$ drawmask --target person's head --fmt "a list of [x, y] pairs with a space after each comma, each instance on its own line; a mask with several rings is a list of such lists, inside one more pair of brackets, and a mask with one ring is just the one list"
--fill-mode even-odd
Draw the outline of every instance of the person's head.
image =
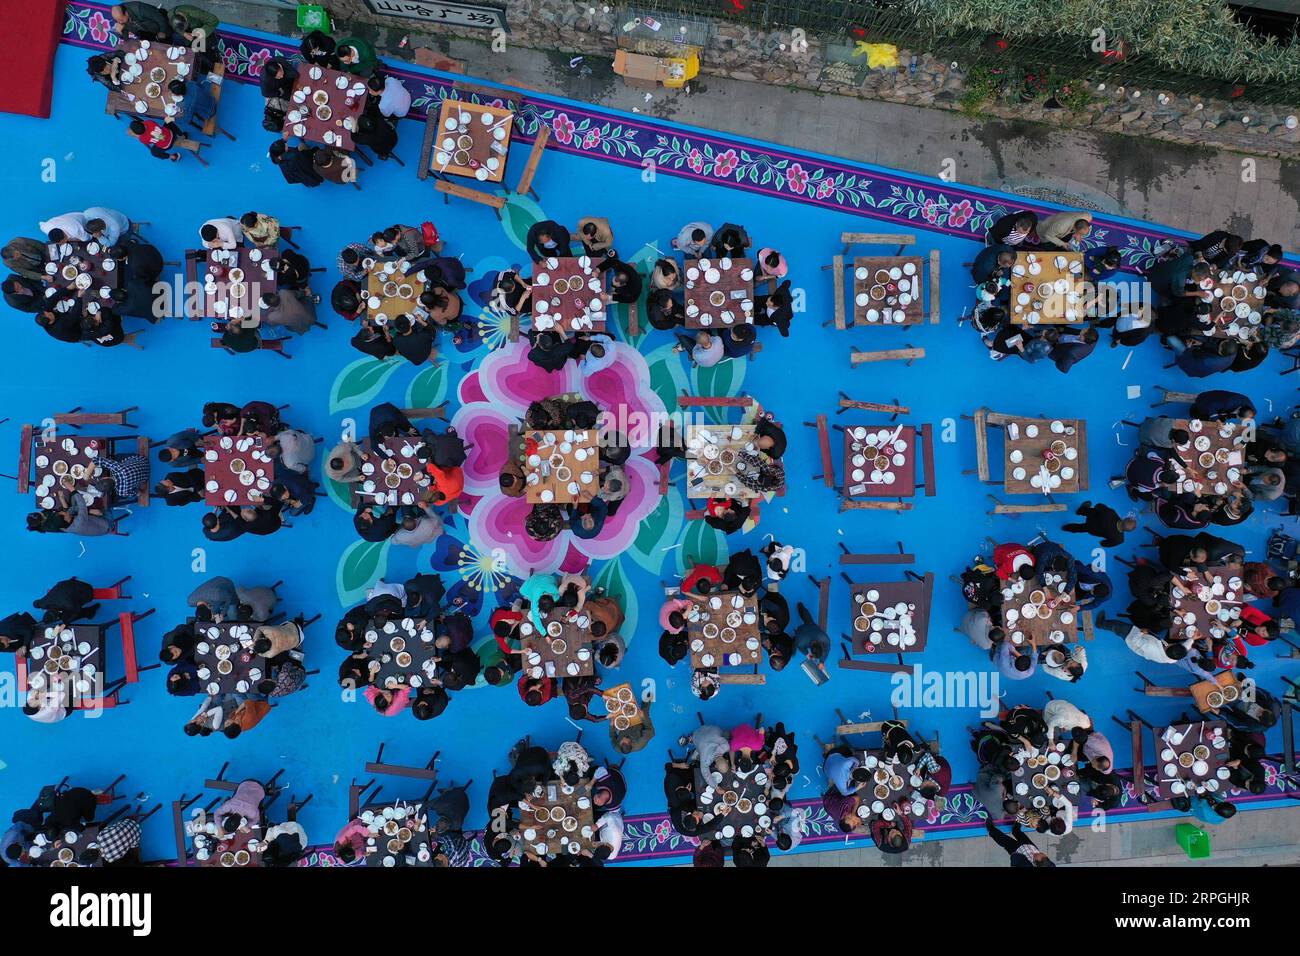
[[[268, 155], [271, 161], [275, 164], [279, 164], [286, 152], [287, 147], [284, 141], [280, 139], [275, 139], [268, 148]], [[141, 132], [144, 132], [142, 127]]]
[[1005, 632], [1003, 628], [999, 627], [991, 627], [988, 633], [988, 637], [991, 643], [996, 644], [1001, 643], [1005, 638]]
[[545, 246], [551, 246], [556, 244], [553, 236], [549, 228], [542, 228], [537, 235], [538, 244]]
[[1026, 563], [1018, 568], [1016, 573], [1018, 577], [1025, 581], [1031, 581], [1036, 576], [1036, 568], [1031, 564]]
[[1032, 660], [1027, 654], [1020, 654], [1013, 659], [1013, 666], [1016, 671], [1022, 673], [1029, 671], [1032, 665]]
[[1262, 262], [1269, 265], [1273, 265], [1280, 261], [1283, 255], [1283, 248], [1278, 244], [1271, 244], [1265, 251], [1262, 257]]
[[261, 655], [267, 654], [272, 649], [272, 643], [267, 637], [260, 637], [254, 641], [252, 648], [255, 653]]
[[1081, 238], [1087, 236], [1091, 228], [1091, 222], [1087, 219], [1079, 219], [1075, 221], [1072, 230], [1072, 235], [1077, 238]]
[[1211, 805], [1214, 812], [1223, 819], [1229, 819], [1236, 815], [1237, 809], [1234, 805], [1226, 801], [1219, 801], [1215, 800]]
[[706, 232], [702, 229], [697, 227], [692, 230], [690, 236], [692, 242], [697, 243], [702, 243], [706, 240], [707, 236]]
[[241, 726], [236, 723], [232, 722], [226, 724], [223, 728], [222, 733], [229, 739], [235, 739], [241, 734], [242, 730]]
[[334, 164], [334, 154], [331, 150], [323, 149], [319, 149], [313, 155], [312, 159], [314, 166], [321, 169], [328, 168]]
[[1061, 817], [1053, 817], [1048, 826], [1048, 831], [1054, 835], [1060, 836], [1065, 834], [1067, 830], [1067, 824], [1065, 819]]
[[1207, 262], [1196, 262], [1191, 268], [1189, 274], [1191, 279], [1199, 282], [1210, 277], [1213, 271], [1213, 267]]
[[1099, 334], [1096, 328], [1090, 326], [1081, 333], [1080, 337], [1083, 343], [1088, 344], [1092, 344], [1098, 341]]
[[[131, 134], [137, 136], [141, 136], [147, 131], [143, 121], [136, 119], [130, 121], [128, 128]], [[61, 230], [55, 230], [50, 232], [51, 241], [61, 241]], [[56, 231], [60, 233], [60, 238], [54, 239], [54, 233]]]
[[224, 815], [221, 819], [221, 825], [223, 830], [227, 833], [234, 833], [241, 829], [244, 825], [244, 817], [240, 814], [236, 812], [231, 812]]
[[1172, 661], [1176, 661], [1181, 660], [1187, 656], [1187, 648], [1184, 644], [1178, 643], [1165, 644], [1165, 655]]
[[1199, 545], [1195, 545], [1188, 550], [1187, 555], [1187, 559], [1189, 563], [1196, 565], [1205, 564], [1209, 559], [1209, 553], [1206, 547]]
[[187, 85], [185, 81], [178, 78], [171, 80], [168, 84], [168, 92], [177, 97], [184, 97], [187, 90]]
[[1096, 754], [1089, 760], [1090, 764], [1093, 768], [1102, 773], [1109, 773], [1112, 767], [1112, 760], [1107, 756], [1103, 754]]

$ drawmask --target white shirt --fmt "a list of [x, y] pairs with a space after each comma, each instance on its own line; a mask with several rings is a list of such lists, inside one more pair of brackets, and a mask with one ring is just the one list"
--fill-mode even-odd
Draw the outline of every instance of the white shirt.
[[105, 207], [90, 207], [82, 214], [86, 220], [100, 219], [106, 224], [103, 233], [103, 241], [110, 246], [115, 245], [121, 237], [129, 232], [131, 225], [129, 218], [119, 211]]
[[211, 225], [216, 229], [221, 248], [232, 249], [239, 245], [243, 237], [243, 230], [238, 220], [230, 218], [215, 218], [207, 221], [202, 225], [206, 226]]
[[1091, 719], [1081, 710], [1066, 700], [1054, 699], [1047, 702], [1043, 709], [1043, 717], [1048, 729], [1048, 738], [1049, 742], [1055, 741], [1057, 731], [1068, 731], [1078, 727], [1091, 727]]
[[85, 229], [86, 215], [75, 212], [56, 216], [39, 224], [39, 228], [48, 235], [51, 230], [58, 229], [62, 230], [68, 238], [77, 241], [86, 241], [90, 238]]
[[1068, 654], [1062, 646], [1059, 650], [1065, 659], [1059, 664], [1054, 664], [1053, 661], [1057, 655], [1053, 652], [1059, 648], [1053, 648], [1043, 659], [1041, 663], [1041, 669], [1046, 673], [1055, 678], [1067, 681], [1073, 681], [1073, 676], [1065, 667], [1071, 662], [1079, 663], [1086, 671], [1087, 663], [1086, 649], [1081, 644], [1074, 644]]
[[609, 859], [615, 859], [620, 852], [625, 830], [625, 825], [622, 810], [615, 810], [603, 814], [598, 823], [599, 841], [611, 847], [611, 853]]
[[1124, 640], [1129, 649], [1139, 656], [1149, 661], [1167, 664], [1175, 662], [1167, 655], [1165, 643], [1154, 635], [1138, 627], [1134, 626]]
[[712, 367], [719, 363], [725, 356], [725, 348], [721, 335], [712, 335], [710, 345], [706, 348], [698, 344], [694, 346], [691, 353], [693, 361], [701, 367]]
[[379, 111], [383, 116], [391, 118], [401, 118], [406, 116], [410, 109], [412, 101], [410, 93], [401, 81], [389, 75], [386, 79], [385, 86], [380, 96], [378, 107]]

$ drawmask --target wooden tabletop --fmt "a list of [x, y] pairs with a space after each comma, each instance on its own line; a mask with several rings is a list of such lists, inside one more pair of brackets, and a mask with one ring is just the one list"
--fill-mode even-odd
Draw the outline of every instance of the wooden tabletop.
[[[897, 813], [894, 805], [901, 800], [906, 804], [914, 821], [924, 820], [929, 808], [924, 801], [918, 804], [912, 800], [917, 784], [913, 784], [913, 777], [920, 779], [914, 768], [886, 755], [882, 749], [865, 749], [854, 752], [863, 766], [872, 772], [872, 780], [863, 784], [858, 793], [860, 800], [858, 816], [872, 824], [877, 819], [895, 820]], [[893, 817], [886, 815], [893, 812]]]
[[[1051, 795], [1046, 791], [1049, 785], [1058, 790], [1063, 797], [1076, 807], [1079, 802], [1080, 792], [1074, 767], [1070, 763], [1068, 742], [1058, 741], [1046, 752], [1030, 754], [1011, 776], [1010, 794], [1024, 809], [1045, 811], [1052, 806]], [[1036, 806], [1034, 798], [1042, 798], [1043, 806]], [[1050, 754], [1057, 754], [1057, 763], [1051, 761]], [[1055, 780], [1049, 778], [1057, 773]], [[1072, 791], [1070, 783], [1076, 784]], [[1023, 785], [1025, 793], [1019, 792]], [[1050, 767], [1057, 767], [1053, 772]], [[996, 815], [1001, 816], [1000, 809]]]
[[715, 330], [736, 325], [753, 323], [754, 273], [754, 261], [747, 258], [687, 258], [684, 263], [685, 299], [685, 328]]
[[363, 478], [355, 486], [363, 502], [395, 506], [399, 504], [410, 505], [419, 500], [432, 480], [418, 456], [424, 442], [412, 436], [395, 436], [382, 439], [377, 445], [370, 447], [361, 468]]
[[565, 607], [555, 607], [543, 617], [547, 634], [537, 633], [529, 617], [520, 626], [520, 640], [523, 663], [532, 677], [563, 677], [586, 676], [595, 674], [594, 638], [591, 633], [589, 616], [584, 612]]
[[[1041, 572], [1028, 581], [1014, 580], [1003, 588], [1003, 625], [1009, 640], [1020, 648], [1031, 644], [1035, 649], [1078, 642], [1079, 614], [1074, 590], [1069, 588], [1062, 590], [1063, 581], [1058, 581], [1054, 574], [1049, 582]], [[1052, 639], [1054, 634], [1060, 635], [1057, 640]]]
[[[1010, 285], [1011, 319], [1015, 325], [1069, 325], [1086, 321], [1085, 280], [1082, 252], [1042, 250], [1034, 252], [1017, 252]], [[1057, 282], [1064, 282], [1064, 290], [1058, 290]]]
[[304, 63], [300, 65], [298, 78], [295, 83], [283, 129], [305, 141], [350, 152], [356, 147], [353, 138], [356, 122], [365, 110], [369, 96], [363, 79], [348, 73]]
[[737, 479], [738, 456], [755, 439], [755, 428], [751, 425], [710, 424], [706, 426], [688, 425], [686, 437], [687, 488], [690, 499], [728, 498], [750, 499], [760, 496]]
[[[1228, 761], [1227, 726], [1223, 721], [1212, 720], [1183, 724], [1176, 724], [1154, 732], [1156, 748], [1153, 759], [1159, 793], [1165, 799], [1182, 794], [1189, 796], [1204, 789], [1226, 793], [1230, 785], [1218, 772]], [[1203, 773], [1197, 766], [1197, 760], [1204, 761]]]
[[366, 306], [368, 317], [379, 326], [400, 315], [412, 316], [418, 305], [419, 296], [425, 291], [426, 281], [422, 272], [412, 272], [404, 274], [398, 271], [394, 261], [377, 262], [368, 274]]
[[725, 840], [770, 832], [771, 826], [771, 764], [764, 762], [746, 774], [739, 773], [734, 765], [715, 783], [712, 771], [706, 780], [701, 768], [695, 767], [699, 809], [717, 815], [718, 807], [724, 804], [731, 806], [731, 810], [719, 818], [717, 834]]
[[37, 437], [33, 443], [34, 491], [38, 506], [45, 510], [53, 509], [58, 504], [54, 491], [62, 487], [60, 483], [65, 476], [72, 481], [74, 490], [85, 490], [101, 471], [96, 459], [107, 451], [104, 440], [82, 436], [72, 437], [56, 435], [52, 441], [47, 442]]
[[1189, 445], [1175, 445], [1174, 449], [1187, 464], [1184, 477], [1179, 480], [1178, 490], [1200, 497], [1216, 497], [1243, 487], [1240, 470], [1245, 465], [1243, 447], [1246, 443], [1246, 429], [1239, 423], [1176, 419], [1173, 428], [1187, 430], [1191, 439]]
[[[1052, 474], [1061, 477], [1060, 484], [1049, 489], [1057, 493], [1073, 493], [1087, 488], [1086, 424], [1083, 420], [1012, 417], [1005, 427], [1004, 462], [1005, 466], [1004, 489], [1009, 494], [1043, 494], [1043, 490], [1032, 483], [1046, 457], [1045, 453], [1050, 451], [1056, 464], [1049, 465]], [[1023, 469], [1023, 477], [1017, 477], [1016, 469]], [[1059, 424], [1061, 431], [1054, 430], [1053, 424]], [[1014, 456], [1017, 451], [1021, 456], [1018, 462]]]
[[853, 324], [878, 325], [912, 325], [922, 323], [925, 319], [923, 304], [923, 259], [918, 256], [875, 257], [866, 256], [853, 258]]
[[[174, 121], [178, 118], [179, 104], [175, 96], [168, 91], [167, 86], [174, 78], [189, 82], [194, 80], [194, 53], [185, 45], [174, 45], [128, 38], [121, 41], [119, 50], [134, 60], [142, 69], [141, 75], [123, 84], [119, 92], [131, 103], [131, 115]], [[123, 60], [123, 68], [129, 67], [129, 60]]]
[[1264, 278], [1251, 270], [1234, 270], [1217, 272], [1213, 278], [1211, 310], [1213, 324], [1209, 330], [1210, 337], [1223, 338], [1235, 338], [1247, 342], [1257, 337], [1259, 326], [1262, 320], [1261, 311], [1267, 291]]
[[[203, 440], [204, 456], [205, 500], [208, 505], [237, 507], [260, 505], [275, 478], [275, 462], [264, 452], [264, 440], [259, 436], [224, 436], [210, 435]], [[243, 475], [250, 475], [252, 480], [244, 480]]]
[[[760, 664], [762, 660], [762, 650], [758, 625], [759, 619], [756, 595], [742, 595], [736, 591], [714, 590], [687, 613], [687, 631], [690, 642], [691, 666], [696, 669]], [[739, 655], [739, 660], [729, 660], [730, 655]]]
[[[591, 848], [595, 842], [595, 824], [591, 796], [591, 781], [581, 780], [572, 788], [559, 781], [553, 781], [537, 786], [520, 801], [520, 830], [526, 844], [541, 856], [560, 854], [570, 844], [576, 844], [577, 851]], [[562, 811], [561, 820], [554, 819], [556, 810]]]
[[[371, 820], [361, 819], [368, 831], [365, 861], [365, 866], [382, 867], [397, 866], [397, 857], [407, 857], [403, 866], [432, 867], [432, 853], [427, 817], [422, 803], [398, 801], [370, 804], [361, 810], [360, 814], [370, 813], [377, 815]], [[385, 815], [385, 811], [392, 811], [392, 816]]]
[[[860, 654], [918, 653], [925, 650], [928, 640], [930, 592], [934, 576], [927, 574], [922, 581], [907, 580], [903, 581], [856, 584], [850, 585], [849, 618], [854, 652]], [[898, 605], [907, 605], [900, 612]], [[910, 635], [904, 636], [910, 626]]]
[[529, 448], [535, 443], [535, 450], [525, 456], [526, 498], [529, 503], [572, 503], [590, 501], [599, 491], [600, 456], [598, 434], [594, 429], [525, 430], [524, 435]]
[[200, 672], [200, 679], [208, 694], [250, 694], [258, 681], [268, 676], [265, 672], [265, 659], [252, 651], [252, 636], [258, 624], [248, 622], [195, 622], [194, 629], [200, 643], [207, 646], [207, 650], [195, 652], [194, 659], [197, 666], [208, 670], [207, 677]]
[[447, 99], [442, 102], [438, 116], [438, 127], [429, 161], [432, 172], [468, 177], [487, 182], [502, 182], [506, 169], [508, 150], [513, 129], [513, 112], [505, 108], [472, 103], [457, 99]]
[[532, 315], [534, 328], [541, 331], [556, 327], [573, 332], [605, 332], [607, 315], [603, 292], [603, 277], [599, 267], [586, 255], [577, 257], [549, 257], [534, 265], [532, 281]]
[[1173, 613], [1170, 628], [1170, 636], [1181, 641], [1189, 636], [1196, 638], [1220, 635], [1235, 623], [1240, 614], [1244, 598], [1243, 567], [1239, 564], [1228, 564], [1199, 569], [1185, 569], [1174, 576], [1170, 584], [1170, 602]]
[[280, 255], [277, 249], [238, 246], [228, 250], [207, 249], [204, 259], [206, 272], [202, 278], [204, 293], [204, 315], [223, 320], [232, 320], [246, 327], [259, 326], [261, 317], [261, 296], [278, 292], [278, 276], [276, 268]]
[[908, 497], [915, 494], [918, 444], [916, 428], [906, 425], [865, 425], [844, 427], [844, 493], [847, 498]]
[[430, 680], [426, 666], [437, 654], [434, 645], [434, 631], [425, 620], [406, 617], [395, 621], [386, 621], [382, 624], [367, 623], [364, 650], [375, 686], [385, 689], [396, 689], [402, 687], [418, 688]]

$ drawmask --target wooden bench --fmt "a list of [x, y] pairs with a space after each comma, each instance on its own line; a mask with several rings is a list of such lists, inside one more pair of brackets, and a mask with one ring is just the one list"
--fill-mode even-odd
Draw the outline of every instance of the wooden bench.
[[523, 171], [514, 191], [520, 195], [531, 195], [535, 200], [540, 198], [533, 186], [534, 180], [543, 154], [549, 140], [550, 132], [550, 127], [542, 125], [538, 131]]
[[926, 357], [924, 348], [906, 347], [907, 348], [873, 351], [865, 351], [854, 348], [851, 351], [851, 365], [855, 367], [861, 364], [885, 361], [902, 360], [909, 365], [916, 360]]
[[447, 197], [454, 196], [491, 207], [498, 220], [502, 219], [500, 210], [506, 205], [506, 198], [500, 194], [487, 193], [441, 179], [437, 179], [435, 183], [435, 189], [444, 194], [445, 201], [450, 201]]
[[988, 495], [989, 499], [995, 503], [987, 513], [991, 515], [1026, 514], [1058, 513], [1067, 511], [1067, 505], [1063, 503], [1017, 504], [1008, 504], [1001, 501], [993, 495]]
[[827, 415], [819, 414], [816, 418], [815, 426], [817, 430], [823, 473], [824, 484], [828, 487], [834, 487], [833, 461], [829, 441], [829, 432], [827, 422]]
[[886, 245], [897, 244], [895, 255], [900, 255], [906, 246], [917, 243], [915, 235], [905, 234], [865, 233], [843, 232], [840, 237], [843, 244], [841, 257], [846, 256], [854, 244], [875, 245]]
[[941, 320], [940, 311], [940, 254], [938, 250], [932, 250], [929, 255], [929, 286], [930, 306], [929, 319], [931, 324], [939, 324]]
[[[281, 338], [273, 339], [259, 339], [258, 351], [269, 351], [288, 359], [292, 359], [291, 355], [284, 350], [285, 339]], [[224, 349], [231, 354], [238, 354], [226, 347], [220, 337], [210, 339], [210, 347]]]
[[913, 504], [902, 500], [892, 501], [853, 499], [842, 496], [838, 511], [843, 512], [849, 510], [867, 510], [901, 512], [913, 509]]
[[764, 675], [756, 673], [729, 673], [723, 674], [721, 673], [716, 676], [720, 684], [763, 685], [767, 682]]
[[130, 412], [139, 410], [137, 405], [116, 412], [106, 413], [93, 413], [83, 412], [79, 406], [67, 412], [55, 414], [52, 418], [56, 425], [67, 425], [78, 429], [86, 425], [112, 425], [133, 428], [138, 427], [128, 421], [128, 416]]

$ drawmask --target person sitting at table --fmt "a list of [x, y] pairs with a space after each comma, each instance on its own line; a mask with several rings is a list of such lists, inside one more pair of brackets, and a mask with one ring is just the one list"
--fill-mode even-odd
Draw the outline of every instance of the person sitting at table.
[[644, 286], [642, 276], [635, 266], [617, 259], [616, 254], [607, 261], [607, 268], [610, 272], [609, 299], [616, 303], [626, 304], [638, 302]]
[[[229, 739], [235, 739], [242, 733], [253, 729], [271, 710], [272, 706], [267, 700], [251, 697], [246, 697], [239, 700], [226, 716], [220, 731]], [[240, 698], [239, 694], [231, 697]]]
[[41, 231], [45, 233], [50, 243], [81, 242], [88, 242], [91, 238], [86, 228], [87, 218], [83, 212], [70, 212], [55, 216], [38, 224]]
[[0, 653], [12, 653], [19, 657], [24, 656], [34, 636], [37, 622], [29, 613], [24, 611], [11, 614], [0, 620]]
[[648, 323], [654, 328], [661, 331], [667, 331], [682, 326], [685, 321], [684, 305], [668, 290], [655, 288], [651, 290], [647, 297], [646, 307]]
[[3, 280], [0, 286], [5, 303], [15, 310], [31, 314], [45, 312], [47, 307], [46, 292], [40, 284], [16, 275], [11, 275]]
[[1200, 283], [1212, 276], [1213, 268], [1206, 262], [1198, 261], [1191, 252], [1176, 258], [1155, 264], [1146, 274], [1157, 309], [1185, 300], [1208, 302], [1213, 294], [1200, 287]]
[[535, 264], [549, 257], [567, 257], [571, 255], [569, 230], [559, 223], [551, 220], [541, 220], [533, 224], [528, 230], [525, 240], [525, 250]]
[[744, 227], [733, 223], [725, 223], [714, 232], [711, 247], [711, 254], [717, 257], [742, 258], [746, 255], [746, 251], [751, 245], [750, 237]]
[[317, 174], [322, 180], [342, 185], [356, 182], [357, 178], [356, 160], [351, 156], [333, 148], [317, 148], [312, 157], [312, 163]]
[[125, 52], [120, 50], [110, 52], [94, 54], [87, 59], [86, 71], [93, 81], [105, 87], [111, 91], [116, 91], [122, 89], [126, 82], [123, 76], [123, 65], [125, 58]]
[[373, 72], [377, 64], [377, 58], [374, 50], [369, 43], [359, 37], [349, 36], [339, 41], [336, 48], [336, 55], [338, 59], [339, 68], [349, 73], [362, 76], [367, 76]]
[[793, 301], [789, 280], [785, 280], [770, 294], [755, 295], [754, 302], [753, 324], [757, 326], [775, 326], [783, 337], [788, 337], [790, 324], [793, 318]]
[[[226, 217], [209, 219], [200, 228], [199, 232], [203, 249], [212, 249], [231, 250], [239, 246], [243, 240], [242, 226], [239, 220]], [[194, 257], [200, 258], [201, 254]]]
[[[275, 267], [275, 275], [279, 289], [312, 294], [309, 286], [312, 269], [310, 262], [305, 256], [292, 250], [286, 250], [280, 255]], [[314, 304], [319, 301], [319, 296], [312, 296]]]
[[367, 79], [367, 89], [371, 96], [371, 101], [381, 116], [395, 120], [405, 117], [410, 111], [412, 100], [410, 92], [400, 79], [377, 70]]
[[189, 81], [174, 79], [169, 82], [167, 89], [178, 104], [177, 108], [179, 115], [196, 121], [200, 125], [204, 124], [215, 116], [217, 109], [217, 102], [211, 88], [222, 78], [220, 76], [193, 78]]
[[1091, 229], [1092, 212], [1063, 212], [1052, 215], [1038, 223], [1036, 229], [1040, 247], [1050, 249], [1079, 250]]
[[1188, 243], [1187, 247], [1197, 260], [1207, 262], [1219, 270], [1228, 269], [1238, 258], [1244, 244], [1244, 237], [1222, 230], [1216, 230]]
[[1131, 515], [1121, 518], [1114, 510], [1103, 504], [1084, 503], [1074, 512], [1085, 520], [1063, 525], [1062, 530], [1067, 532], [1089, 534], [1099, 538], [1101, 547], [1112, 548], [1123, 544], [1125, 534], [1136, 529], [1138, 520]]
[[1043, 648], [1039, 653], [1039, 662], [1044, 673], [1055, 678], [1073, 683], [1078, 682], [1084, 674], [1088, 665], [1086, 649], [1078, 642], [1067, 647], [1059, 646]]
[[616, 258], [617, 254], [613, 249], [614, 237], [607, 218], [602, 217], [586, 216], [578, 221], [575, 237], [582, 245], [587, 254], [595, 259]]
[[293, 62], [283, 56], [273, 56], [263, 64], [259, 80], [260, 92], [263, 97], [269, 100], [290, 100], [298, 77], [298, 72]]
[[725, 358], [724, 342], [721, 335], [714, 335], [705, 330], [697, 330], [693, 336], [677, 335], [678, 343], [673, 350], [677, 352], [686, 352], [692, 365], [704, 368], [714, 367]]
[[318, 187], [324, 182], [324, 178], [315, 161], [318, 148], [302, 144], [291, 150], [283, 140], [275, 140], [268, 149], [268, 156], [272, 163], [277, 166], [286, 182], [290, 184], [300, 184], [312, 188]]
[[1086, 358], [1093, 352], [1099, 339], [1099, 334], [1095, 328], [1089, 327], [1078, 331], [1071, 328], [1053, 329], [1044, 330], [1042, 337], [1051, 344], [1046, 357], [1063, 373], [1068, 373], [1073, 367]]
[[267, 293], [263, 294], [258, 302], [261, 315], [260, 325], [270, 328], [283, 328], [295, 334], [303, 335], [317, 323], [315, 308], [319, 297], [287, 288], [281, 292]]
[[118, 36], [168, 43], [172, 37], [172, 25], [165, 9], [139, 0], [128, 0], [110, 7], [111, 27]]
[[986, 235], [986, 244], [991, 245], [1002, 244], [1013, 247], [1028, 246], [1032, 248], [1040, 241], [1036, 229], [1039, 220], [1036, 214], [1025, 209], [1007, 214], [992, 223]]
[[976, 256], [971, 265], [970, 272], [976, 284], [981, 285], [989, 281], [1010, 277], [1012, 268], [1016, 261], [1016, 250], [1009, 245], [993, 244], [984, 247]]
[[304, 37], [299, 47], [304, 60], [313, 65], [333, 69], [338, 69], [339, 65], [337, 54], [337, 45], [334, 39], [327, 34], [319, 30], [313, 30]]
[[1084, 270], [1089, 280], [1095, 284], [1107, 281], [1118, 275], [1122, 266], [1122, 256], [1118, 248], [1110, 245], [1102, 248], [1087, 250], [1084, 254]]
[[725, 498], [711, 498], [706, 502], [704, 520], [709, 526], [726, 534], [730, 534], [740, 530], [749, 519], [751, 514], [750, 504], [743, 499]]
[[50, 260], [49, 244], [42, 239], [19, 237], [11, 240], [0, 250], [0, 259], [6, 267], [23, 278], [43, 284], [47, 278], [45, 267]]

